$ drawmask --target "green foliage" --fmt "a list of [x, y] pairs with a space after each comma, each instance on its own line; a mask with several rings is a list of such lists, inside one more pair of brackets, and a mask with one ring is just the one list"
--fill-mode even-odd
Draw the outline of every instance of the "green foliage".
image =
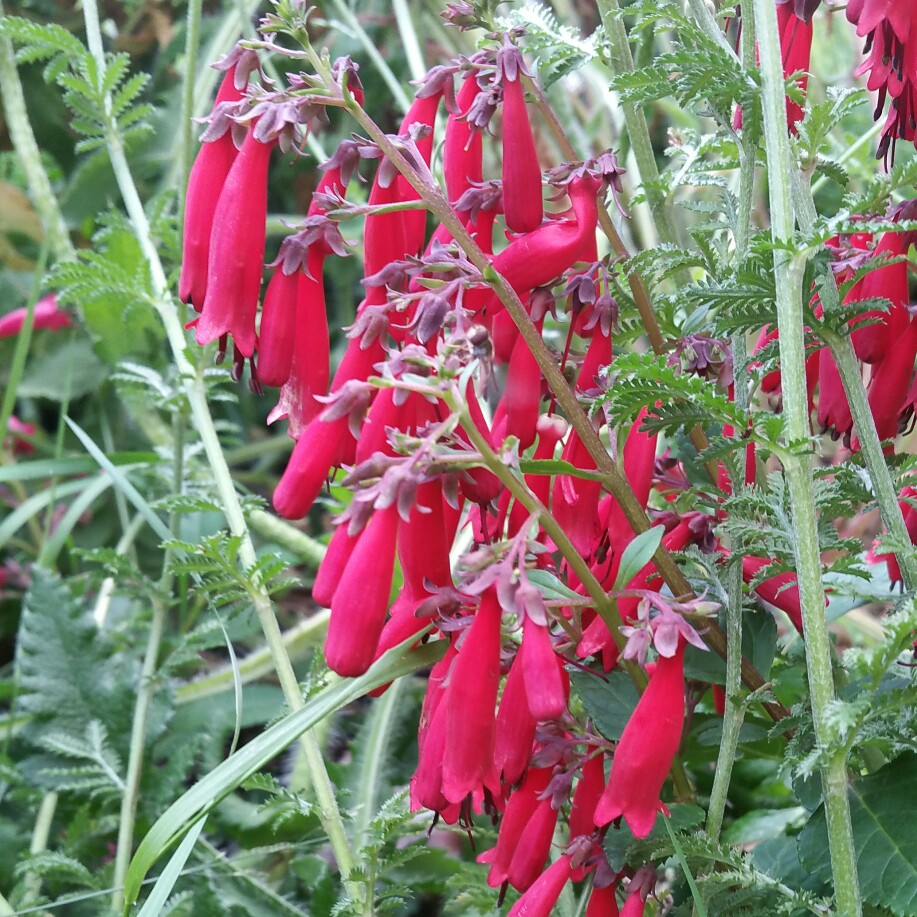
[[[129, 652], [119, 651], [107, 635], [99, 631], [88, 612], [60, 579], [36, 567], [31, 588], [25, 599], [17, 644], [16, 677], [19, 688], [15, 709], [32, 718], [21, 734], [22, 738], [53, 753], [36, 758], [26, 774], [46, 785], [66, 787], [72, 760], [91, 761], [100, 780], [104, 774], [108, 785], [117, 785], [118, 761], [125, 759], [135, 696], [136, 658]], [[164, 727], [168, 716], [165, 694], [160, 694], [148, 727], [147, 738], [154, 739]]]
[[524, 48], [536, 57], [539, 82], [545, 89], [597, 58], [599, 54], [600, 31], [584, 38], [576, 29], [559, 21], [556, 14], [544, 3], [533, 2], [511, 8], [497, 20], [499, 28], [506, 30], [516, 27], [525, 28]]
[[638, 15], [637, 28], [663, 27], [671, 30], [676, 35], [672, 52], [656, 54], [653, 64], [613, 77], [612, 87], [620, 93], [622, 100], [636, 104], [644, 104], [672, 96], [682, 105], [700, 108], [716, 117], [724, 124], [730, 121], [735, 103], [741, 104], [746, 125], [753, 125], [761, 119], [757, 88], [750, 76], [744, 73], [736, 56], [706, 34], [675, 3], [665, 2], [638, 2], [627, 8], [627, 15]]
[[4, 35], [20, 46], [16, 59], [23, 62], [47, 61], [44, 71], [45, 79], [62, 87], [64, 102], [72, 114], [71, 126], [84, 138], [75, 145], [79, 153], [103, 147], [108, 136], [119, 135], [122, 143], [137, 138], [150, 131], [146, 120], [152, 110], [150, 105], [140, 101], [150, 77], [144, 73], [129, 74], [130, 58], [126, 53], [107, 55], [104, 68], [100, 69], [95, 59], [75, 36], [56, 24], [41, 24], [17, 17], [5, 17], [0, 26]]

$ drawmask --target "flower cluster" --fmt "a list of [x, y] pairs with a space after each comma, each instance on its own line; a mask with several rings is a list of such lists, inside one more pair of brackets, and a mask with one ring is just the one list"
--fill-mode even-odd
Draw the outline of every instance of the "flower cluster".
[[[667, 596], [652, 560], [621, 584], [622, 560], [636, 536], [631, 517], [603, 484], [592, 439], [559, 414], [545, 378], [544, 354], [559, 364], [575, 395], [584, 400], [607, 385], [618, 318], [619, 265], [596, 242], [607, 195], [616, 203], [622, 171], [613, 153], [545, 170], [531, 119], [530, 74], [510, 32], [488, 49], [430, 70], [395, 134], [347, 139], [324, 166], [305, 221], [280, 246], [258, 314], [264, 260], [267, 169], [273, 148], [288, 145], [290, 129], [322, 120], [321, 93], [296, 94], [311, 78], [294, 76], [287, 91], [244, 85], [258, 63], [238, 52], [222, 65], [227, 72], [189, 184], [181, 294], [200, 314], [193, 323], [199, 344], [233, 338], [236, 368], [251, 359], [253, 383], [281, 388], [271, 421], [286, 417], [296, 446], [272, 499], [278, 513], [293, 520], [307, 515], [333, 473], [353, 492], [318, 571], [312, 596], [331, 611], [325, 650], [328, 665], [342, 676], [360, 676], [388, 649], [432, 634], [449, 645], [430, 674], [421, 717], [410, 804], [466, 826], [480, 812], [500, 822], [497, 845], [481, 855], [493, 888], [512, 886], [523, 894], [512, 914], [548, 914], [566, 882], [592, 878], [589, 914], [617, 913], [616, 886], [627, 884], [625, 914], [639, 914], [656, 881], [652, 868], [614, 872], [603, 854], [603, 835], [623, 820], [638, 839], [652, 831], [679, 748], [686, 714], [685, 655], [689, 644], [705, 649], [697, 616], [712, 610], [703, 599]], [[882, 435], [892, 437], [917, 400], [911, 386], [917, 331], [908, 311], [904, 233], [835, 240], [840, 281], [854, 277], [853, 258], [874, 256], [879, 268], [851, 283], [846, 302], [890, 300], [888, 313], [869, 305], [852, 337], [859, 358], [871, 368], [870, 401]], [[716, 533], [717, 514], [676, 511], [686, 479], [677, 462], [660, 457], [644, 413], [618, 430], [594, 419], [637, 502], [655, 518], [666, 551], [698, 550], [729, 558]], [[570, 667], [625, 665], [645, 689], [618, 741], [608, 741], [569, 712]], [[323, 274], [327, 260], [351, 255], [335, 221], [363, 216], [363, 293], [337, 370], [331, 375]], [[741, 562], [748, 589], [803, 627], [794, 573], [770, 570], [771, 559], [749, 556]], [[829, 350], [810, 359], [820, 421], [853, 445], [850, 415]], [[672, 364], [731, 388], [731, 360], [726, 343], [697, 335], [673, 346]], [[815, 2], [779, 5], [785, 72], [806, 71]], [[847, 15], [894, 47], [897, 75], [904, 41], [898, 19], [876, 21], [851, 2]], [[376, 164], [366, 204], [348, 203], [348, 188], [367, 160]], [[362, 102], [352, 63], [334, 66], [335, 86]], [[548, 866], [560, 811], [567, 807], [569, 830], [565, 851]], [[538, 584], [546, 577], [563, 583], [563, 598], [549, 598]], [[597, 602], [594, 588], [614, 595], [617, 619]], [[787, 110], [791, 130], [804, 113], [795, 101]], [[402, 572], [401, 587], [390, 604], [396, 563]], [[765, 390], [779, 390], [779, 373], [765, 380]], [[485, 163], [497, 161], [500, 175], [485, 175]], [[719, 483], [727, 495], [733, 486], [723, 469]], [[895, 86], [896, 111], [908, 104]], [[469, 548], [453, 563], [456, 543]], [[430, 231], [425, 206], [438, 218]]]

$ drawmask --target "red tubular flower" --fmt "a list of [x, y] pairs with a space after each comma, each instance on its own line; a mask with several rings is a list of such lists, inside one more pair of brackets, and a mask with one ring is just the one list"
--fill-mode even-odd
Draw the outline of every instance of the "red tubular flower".
[[[788, 78], [794, 73], [801, 72], [806, 73], [810, 65], [810, 57], [813, 32], [811, 21], [812, 14], [820, 1], [806, 0], [794, 3], [789, 0], [777, 0], [777, 14], [784, 79]], [[804, 116], [804, 112], [800, 104], [787, 97], [786, 102], [788, 131], [796, 134], [796, 125]], [[734, 129], [741, 128], [743, 123], [741, 106], [736, 110], [733, 122]], [[798, 81], [803, 94], [807, 89], [808, 77], [804, 76]]]
[[[364, 277], [372, 277], [390, 263], [404, 259], [408, 252], [404, 211], [386, 213], [373, 213], [366, 217], [364, 235]], [[381, 163], [369, 195], [369, 205], [397, 204], [403, 201], [403, 190], [395, 176], [386, 176], [389, 180], [388, 184], [382, 185], [385, 164]], [[366, 302], [373, 305], [384, 304], [388, 298], [385, 284], [378, 286], [367, 286]]]
[[256, 339], [255, 324], [263, 269], [266, 232], [267, 180], [270, 155], [277, 142], [261, 143], [256, 139], [254, 129], [250, 129], [225, 181], [215, 210], [210, 245], [206, 293], [200, 317], [194, 321], [197, 344], [204, 345], [230, 334], [240, 354], [249, 359], [254, 352]]
[[513, 232], [528, 233], [539, 227], [543, 221], [542, 175], [525, 101], [521, 77], [524, 71], [524, 62], [518, 49], [508, 42], [497, 53], [497, 73], [503, 89], [502, 172], [504, 208], [507, 227]]
[[[278, 403], [268, 417], [269, 424], [284, 417], [288, 417], [290, 437], [298, 440], [305, 427], [322, 411], [322, 404], [315, 399], [327, 393], [330, 373], [329, 334], [322, 271], [324, 256], [319, 252], [310, 251], [307, 257], [307, 270], [299, 273], [294, 327], [291, 337], [293, 344], [288, 378], [284, 383]], [[264, 362], [263, 349], [259, 366]]]
[[[502, 486], [498, 478], [491, 472], [484, 468], [475, 468], [467, 471], [462, 477], [459, 484], [462, 495], [469, 501], [486, 507], [501, 493]], [[478, 429], [486, 436], [491, 445], [493, 445], [492, 435], [482, 411], [475, 392], [473, 382], [468, 383], [465, 398], [470, 418]], [[456, 437], [464, 442], [472, 449], [474, 449], [464, 430], [459, 426], [455, 432]]]
[[605, 787], [603, 755], [596, 754], [586, 760], [582, 766], [581, 775], [574, 792], [569, 822], [569, 836], [571, 841], [581, 835], [591, 835], [595, 832], [594, 813]]
[[[879, 319], [876, 323], [853, 331], [850, 335], [856, 354], [864, 363], [877, 363], [882, 361], [887, 353], [897, 346], [911, 319], [907, 311], [909, 299], [907, 262], [902, 260], [890, 265], [874, 269], [855, 285], [845, 297], [845, 303], [879, 298], [889, 300], [891, 304], [888, 311], [869, 311], [859, 318]], [[904, 233], [886, 232], [882, 237], [874, 252], [875, 257], [900, 257], [906, 254], [909, 244]]]
[[581, 258], [587, 245], [594, 244], [597, 218], [597, 196], [602, 182], [591, 174], [570, 180], [568, 191], [572, 204], [573, 218], [547, 222], [534, 231], [516, 238], [494, 259], [494, 267], [517, 292], [549, 284]]
[[[796, 573], [786, 572], [766, 579], [753, 589], [763, 600], [785, 612], [791, 620], [798, 632], [803, 634], [801, 602]], [[745, 556], [742, 560], [743, 576], [746, 583], [750, 582], [758, 571], [770, 563], [768, 559]]]
[[[274, 507], [279, 514], [287, 518], [301, 518], [308, 512], [334, 466], [352, 460], [355, 452], [355, 441], [348, 428], [347, 415], [326, 422], [320, 415], [309, 422], [296, 444], [285, 471], [274, 492], [273, 499]], [[351, 341], [335, 375], [332, 392], [339, 390], [349, 380], [366, 380], [372, 372], [373, 365], [384, 357], [380, 343], [376, 342], [364, 351], [357, 341]]]
[[846, 9], [847, 20], [856, 25], [857, 35], [866, 37], [864, 52], [868, 57], [858, 69], [857, 75], [869, 72], [867, 85], [870, 90], [878, 92], [878, 101], [875, 113], [877, 119], [890, 96], [891, 100], [877, 153], [878, 158], [894, 158], [894, 147], [898, 139], [914, 141], [917, 126], [917, 16], [913, 4], [899, 0], [849, 0]]
[[[419, 485], [409, 520], [402, 523], [399, 534], [398, 554], [404, 575], [404, 590], [410, 601], [416, 605], [428, 596], [425, 581], [431, 582], [434, 586], [443, 587], [453, 584], [449, 554], [454, 535], [445, 519], [442, 485], [438, 479], [425, 482]], [[418, 621], [418, 630], [426, 622]]]
[[493, 888], [498, 888], [509, 879], [509, 871], [517, 850], [521, 843], [524, 847], [530, 843], [530, 836], [528, 827], [533, 816], [540, 806], [539, 797], [547, 787], [553, 772], [552, 768], [530, 768], [519, 787], [511, 795], [501, 819], [496, 847], [480, 856], [478, 861], [491, 864], [487, 879], [488, 885]]
[[266, 290], [262, 307], [258, 352], [258, 377], [264, 385], [278, 387], [285, 384], [290, 376], [297, 333], [296, 322], [300, 282], [300, 271], [286, 273], [279, 264], [274, 270]]
[[494, 751], [494, 761], [496, 772], [501, 775], [505, 785], [515, 784], [523, 775], [530, 762], [536, 727], [536, 722], [530, 711], [526, 695], [522, 661], [517, 654], [505, 683], [499, 706]]
[[[185, 201], [182, 261], [178, 295], [182, 301], [193, 305], [200, 312], [206, 296], [209, 256], [213, 223], [220, 194], [238, 152], [229, 130], [214, 140], [203, 143], [190, 172]], [[232, 66], [226, 71], [216, 98], [215, 107], [240, 100], [244, 94], [235, 86], [236, 66]]]
[[331, 602], [331, 612], [325, 645], [325, 656], [330, 668], [342, 676], [354, 677], [363, 674], [372, 663], [383, 627], [388, 606], [394, 567], [396, 539], [400, 520], [395, 505], [375, 512], [353, 548]]
[[[596, 546], [600, 523], [598, 508], [602, 490], [600, 482], [560, 475], [555, 480], [552, 497], [552, 510], [557, 520], [567, 533], [579, 552], [585, 557], [591, 556]], [[610, 336], [605, 335], [598, 329], [592, 337], [576, 383], [576, 391], [584, 392], [593, 388], [601, 366], [610, 364], [612, 359], [612, 346]], [[564, 448], [562, 458], [581, 470], [596, 470], [596, 463], [576, 433], [572, 431]]]
[[319, 606], [330, 608], [334, 594], [343, 577], [345, 569], [352, 553], [363, 531], [351, 536], [345, 523], [335, 529], [317, 571], [312, 591], [312, 597]]
[[458, 803], [479, 788], [494, 768], [495, 709], [500, 677], [500, 657], [502, 612], [495, 590], [491, 588], [483, 596], [470, 627], [459, 644], [457, 658], [451, 669], [446, 700], [446, 745], [443, 762], [443, 794], [449, 802]]
[[[912, 487], [906, 487], [901, 493], [899, 500], [899, 505], [911, 543], [917, 545], [917, 512], [911, 502], [917, 497], [917, 490]], [[893, 589], [899, 583], [904, 582], [896, 555], [892, 553], [880, 553], [874, 550], [870, 560], [877, 562], [885, 558], [887, 565], [890, 583]]]
[[[785, 79], [799, 71], [807, 72], [810, 65], [810, 56], [813, 31], [812, 24], [798, 17], [789, 3], [778, 4], [777, 11], [784, 75]], [[791, 132], [796, 133], [796, 125], [804, 116], [803, 107], [788, 97], [786, 101], [788, 127]], [[798, 82], [803, 93], [807, 91], [808, 78], [804, 75]]]
[[[434, 140], [432, 129], [434, 125], [442, 93], [441, 92], [415, 99], [405, 116], [398, 131], [399, 136], [409, 137], [413, 128], [423, 125], [429, 126], [430, 130], [427, 135], [416, 140], [416, 146], [426, 164], [430, 164]], [[426, 225], [426, 210], [405, 211], [402, 215], [405, 234], [405, 246], [407, 254], [416, 255], [423, 249]], [[410, 184], [404, 176], [399, 173], [396, 179], [400, 198], [404, 201], [416, 201], [421, 199], [420, 195]]]
[[[51, 294], [42, 298], [35, 304], [33, 312], [33, 330], [58, 330], [64, 328], [71, 327], [73, 323], [70, 314], [60, 309], [58, 305], [56, 294]], [[13, 310], [0, 317], [0, 338], [13, 337], [19, 335], [25, 323], [28, 311], [26, 307], [22, 307]]]
[[564, 714], [567, 704], [567, 691], [559, 660], [553, 646], [548, 628], [534, 621], [526, 614], [523, 621], [523, 637], [520, 651], [527, 700], [532, 717], [537, 721], [555, 720]]
[[[899, 418], [905, 405], [914, 372], [914, 363], [917, 356], [917, 322], [912, 321], [905, 328], [902, 334], [874, 370], [868, 390], [868, 401], [880, 440], [891, 439], [897, 435]], [[852, 447], [857, 450], [860, 444], [855, 440]]]
[[507, 872], [509, 883], [519, 891], [524, 891], [533, 885], [541, 873], [550, 852], [552, 841], [558, 818], [558, 810], [553, 807], [550, 797], [539, 801], [525, 827], [525, 842], [517, 845]]
[[600, 887], [593, 887], [585, 913], [585, 917], [619, 917], [619, 911], [617, 902], [615, 885]]
[[643, 917], [645, 910], [645, 905], [646, 901], [642, 893], [642, 889], [636, 889], [628, 895], [623, 908], [620, 912], [620, 917]]
[[827, 346], [818, 351], [818, 390], [817, 419], [822, 430], [833, 430], [834, 439], [843, 436], [848, 443], [853, 424], [851, 411], [833, 355]]
[[518, 900], [509, 911], [508, 917], [550, 917], [564, 887], [570, 878], [572, 870], [570, 855], [564, 854], [555, 861]]
[[446, 126], [443, 153], [443, 170], [448, 200], [454, 204], [469, 188], [483, 180], [482, 155], [482, 133], [471, 126], [465, 118], [473, 102], [481, 90], [477, 82], [475, 71], [471, 71], [466, 77], [456, 96], [456, 113], [450, 113]]
[[685, 645], [680, 638], [678, 648], [672, 657], [659, 657], [648, 686], [627, 723], [615, 751], [608, 783], [595, 812], [595, 825], [602, 826], [622, 816], [636, 837], [643, 838], [651, 832], [658, 811], [668, 811], [659, 796], [681, 740], [685, 710], [683, 662]]
[[[529, 448], [535, 440], [540, 405], [542, 394], [542, 380], [541, 371], [535, 358], [524, 339], [520, 336], [514, 345], [507, 372], [506, 387], [494, 417], [494, 427], [498, 427], [502, 419], [506, 419], [505, 434], [518, 436], [520, 453]], [[542, 322], [537, 322], [537, 328], [541, 331]]]
[[446, 695], [445, 681], [456, 657], [455, 644], [450, 644], [443, 658], [432, 667], [422, 707], [418, 733], [418, 765], [410, 784], [411, 810], [425, 808], [439, 812], [449, 807], [449, 803], [442, 794], [442, 773], [446, 734], [446, 720], [443, 702]]

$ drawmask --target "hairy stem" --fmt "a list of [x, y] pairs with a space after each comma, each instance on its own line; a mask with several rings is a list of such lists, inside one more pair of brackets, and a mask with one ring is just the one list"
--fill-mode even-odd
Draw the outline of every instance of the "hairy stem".
[[[834, 698], [831, 643], [829, 638], [819, 549], [810, 448], [803, 448], [810, 435], [807, 394], [804, 369], [805, 360], [802, 280], [805, 266], [805, 256], [787, 251], [793, 240], [795, 221], [790, 179], [795, 167], [787, 133], [785, 93], [776, 10], [771, 0], [753, 0], [763, 83], [763, 106], [773, 238], [779, 247], [773, 251], [786, 436], [792, 448], [783, 460], [793, 509], [794, 552], [800, 590], [808, 679], [817, 742], [828, 748], [827, 710]], [[822, 769], [825, 810], [837, 910], [841, 917], [858, 917], [862, 914], [847, 788], [847, 771], [844, 750], [834, 752]]]
[[[239, 557], [244, 568], [254, 568], [257, 558], [244, 515], [210, 412], [203, 379], [188, 357], [184, 331], [168, 289], [167, 278], [151, 235], [150, 227], [126, 159], [123, 143], [116, 126], [109, 117], [106, 144], [115, 177], [130, 220], [150, 269], [155, 304], [166, 333], [190, 408], [191, 420], [201, 439], [230, 530], [240, 540]], [[354, 865], [354, 859], [320, 748], [313, 734], [307, 731], [300, 739], [313, 779], [319, 816], [333, 849], [342, 877], [353, 900], [361, 905], [366, 895], [363, 884], [350, 878]], [[293, 711], [302, 709], [304, 702], [268, 593], [260, 582], [253, 578], [251, 584], [251, 598], [270, 651], [286, 702]], [[99, 68], [104, 74], [106, 64], [101, 35], [97, 0], [85, 0], [83, 5], [89, 48]], [[111, 102], [106, 99], [106, 112], [110, 114]]]
[[[726, 701], [723, 717], [722, 735], [707, 814], [706, 831], [715, 841], [720, 837], [745, 709], [741, 697], [741, 656], [743, 613], [742, 539], [737, 535], [732, 540], [727, 586], [726, 627], [727, 646], [725, 691]], [[740, 186], [735, 258], [738, 262], [748, 254], [754, 193], [757, 143], [743, 137], [739, 144]], [[733, 335], [734, 399], [737, 406], [744, 414], [749, 408], [749, 387], [745, 333], [740, 331]], [[746, 70], [755, 65], [755, 38], [753, 12], [747, 5], [743, 15], [741, 47], [742, 63]], [[747, 452], [743, 447], [739, 449], [734, 489], [744, 488], [747, 474]]]

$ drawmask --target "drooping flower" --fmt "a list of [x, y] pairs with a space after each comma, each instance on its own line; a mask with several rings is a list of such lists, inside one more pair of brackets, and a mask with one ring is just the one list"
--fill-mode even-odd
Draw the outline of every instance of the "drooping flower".
[[478, 857], [479, 862], [490, 864], [487, 882], [492, 888], [498, 888], [509, 879], [512, 864], [519, 848], [528, 846], [532, 840], [529, 829], [530, 822], [543, 803], [539, 798], [547, 788], [552, 775], [552, 768], [533, 768], [528, 770], [520, 785], [511, 795], [501, 819], [496, 847]]
[[508, 917], [550, 917], [564, 887], [571, 876], [572, 868], [570, 854], [564, 854], [556, 860], [518, 900], [509, 911]]
[[530, 121], [525, 103], [522, 76], [526, 72], [521, 53], [507, 38], [497, 54], [497, 78], [503, 90], [502, 160], [503, 201], [507, 227], [514, 232], [527, 233], [537, 228], [543, 220], [542, 177]]
[[847, 20], [856, 25], [857, 35], [866, 38], [864, 54], [868, 55], [857, 71], [857, 75], [868, 72], [867, 87], [879, 94], [874, 118], [879, 117], [890, 98], [890, 103], [876, 157], [889, 161], [894, 158], [895, 145], [899, 139], [914, 141], [917, 125], [917, 10], [912, 3], [899, 0], [849, 0], [846, 9]]
[[[73, 326], [73, 322], [70, 314], [59, 307], [56, 294], [49, 294], [36, 302], [33, 312], [33, 330], [57, 330]], [[25, 323], [28, 312], [27, 307], [20, 307], [0, 316], [0, 338], [13, 337], [19, 335]]]
[[676, 652], [670, 657], [660, 656], [646, 689], [627, 723], [615, 750], [608, 783], [595, 812], [595, 825], [602, 826], [622, 816], [636, 837], [643, 838], [649, 834], [659, 811], [668, 811], [659, 796], [680, 744], [685, 714], [684, 657], [685, 643], [679, 640]]
[[494, 752], [494, 763], [497, 774], [501, 776], [505, 785], [515, 784], [523, 775], [530, 761], [537, 723], [531, 713], [526, 694], [522, 661], [517, 653], [505, 683], [499, 705]]
[[395, 505], [376, 511], [350, 553], [340, 581], [331, 599], [331, 613], [325, 645], [325, 656], [330, 668], [342, 676], [353, 677], [364, 673], [372, 663], [385, 620], [393, 573], [397, 535], [400, 520]]
[[459, 644], [457, 656], [450, 672], [446, 701], [446, 745], [443, 762], [443, 794], [450, 802], [459, 803], [482, 786], [483, 781], [493, 772], [496, 705], [500, 674], [500, 655], [502, 610], [494, 589], [490, 588], [484, 594], [470, 626]]
[[[192, 305], [198, 312], [202, 309], [206, 294], [211, 236], [217, 204], [226, 179], [238, 153], [230, 128], [230, 122], [226, 119], [223, 132], [201, 146], [190, 171], [185, 201], [182, 262], [179, 284], [179, 296], [182, 301]], [[214, 113], [242, 98], [246, 79], [240, 72], [241, 86], [236, 86], [236, 66], [232, 65], [226, 72], [220, 86], [214, 106]]]
[[206, 293], [200, 317], [194, 321], [197, 343], [203, 346], [231, 334], [236, 349], [242, 357], [249, 358], [254, 354], [256, 339], [255, 325], [263, 270], [266, 229], [268, 165], [276, 141], [260, 142], [253, 127], [248, 133], [231, 167], [221, 190], [214, 215], [210, 244]]

